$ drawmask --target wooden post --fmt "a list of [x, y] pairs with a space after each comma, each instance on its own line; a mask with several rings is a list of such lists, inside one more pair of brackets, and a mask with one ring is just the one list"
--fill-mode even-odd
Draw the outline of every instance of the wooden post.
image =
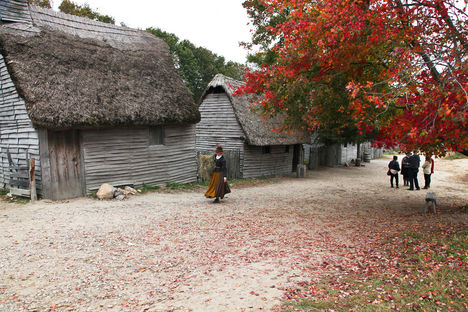
[[306, 167], [304, 164], [304, 151], [302, 145], [300, 145], [299, 156], [299, 164], [297, 165], [296, 176], [298, 178], [305, 178], [306, 176]]
[[359, 143], [357, 143], [357, 152], [355, 165], [357, 166], [361, 166], [361, 144]]
[[31, 202], [33, 202], [37, 200], [36, 184], [35, 179], [35, 160], [36, 159], [32, 158], [30, 159], [29, 160], [29, 168], [30, 194]]

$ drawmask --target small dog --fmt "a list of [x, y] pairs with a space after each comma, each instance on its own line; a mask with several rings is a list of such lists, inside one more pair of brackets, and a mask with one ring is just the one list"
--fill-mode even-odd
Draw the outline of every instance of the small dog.
[[424, 213], [427, 213], [429, 205], [430, 204], [431, 204], [433, 212], [436, 213], [436, 204], [437, 206], [436, 199], [436, 194], [433, 192], [428, 192], [426, 195], [425, 202], [425, 206]]

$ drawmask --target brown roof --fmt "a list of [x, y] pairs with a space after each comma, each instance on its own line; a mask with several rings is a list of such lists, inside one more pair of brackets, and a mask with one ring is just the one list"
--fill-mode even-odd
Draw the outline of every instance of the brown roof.
[[29, 116], [36, 125], [51, 128], [93, 127], [197, 123], [200, 118], [198, 108], [189, 92], [176, 72], [165, 42], [146, 32], [93, 21], [36, 7], [29, 6], [33, 23], [11, 23], [0, 25], [0, 52], [4, 56], [8, 70], [20, 95], [24, 98]]
[[229, 98], [237, 118], [246, 136], [247, 144], [260, 146], [273, 145], [285, 145], [305, 143], [310, 141], [306, 139], [308, 136], [301, 132], [297, 132], [290, 134], [278, 133], [273, 130], [281, 126], [282, 122], [281, 118], [277, 118], [265, 120], [250, 109], [251, 103], [246, 95], [238, 96], [234, 96], [233, 92], [243, 84], [243, 82], [227, 77], [221, 74], [217, 74], [209, 84], [202, 97], [202, 99], [216, 88], [221, 87]]

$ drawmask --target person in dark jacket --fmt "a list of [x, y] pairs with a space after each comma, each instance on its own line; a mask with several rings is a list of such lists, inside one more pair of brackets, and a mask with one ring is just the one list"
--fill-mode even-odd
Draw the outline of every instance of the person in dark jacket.
[[226, 161], [223, 155], [223, 150], [222, 146], [217, 146], [214, 157], [215, 163], [215, 168], [213, 173], [211, 177], [209, 186], [206, 192], [205, 191], [205, 196], [209, 198], [215, 198], [214, 203], [220, 203], [220, 198], [223, 199], [224, 195], [231, 192], [229, 186], [227, 182], [227, 166]]
[[418, 181], [418, 173], [420, 165], [420, 157], [417, 150], [415, 150], [411, 156], [409, 158], [409, 163], [410, 165], [409, 170], [409, 174], [410, 188], [407, 190], [414, 190], [416, 187], [416, 190], [420, 190], [419, 184]]
[[399, 181], [398, 172], [400, 171], [400, 167], [398, 162], [398, 158], [397, 156], [393, 156], [393, 160], [388, 164], [388, 166], [390, 173], [390, 181], [392, 189], [393, 187], [393, 180], [395, 179], [396, 188], [399, 188]]
[[401, 173], [403, 176], [404, 186], [409, 186], [409, 157], [411, 156], [411, 152], [407, 152], [405, 157], [403, 157], [402, 162], [401, 169]]

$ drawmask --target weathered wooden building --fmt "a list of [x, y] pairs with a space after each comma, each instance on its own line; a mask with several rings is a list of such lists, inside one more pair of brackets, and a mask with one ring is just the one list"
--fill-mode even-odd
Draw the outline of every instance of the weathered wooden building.
[[[305, 159], [308, 160], [308, 169], [314, 169], [320, 166], [327, 166], [331, 167], [343, 165], [353, 162], [358, 158], [357, 153], [357, 144], [335, 144], [327, 145], [320, 143], [310, 145], [308, 144], [304, 144], [304, 149]], [[384, 149], [371, 146], [371, 142], [360, 143], [361, 145], [359, 158], [365, 162], [370, 162], [371, 159], [382, 157]]]
[[278, 123], [272, 120], [265, 121], [258, 115], [254, 113], [249, 109], [251, 105], [246, 96], [233, 96], [233, 92], [243, 83], [222, 75], [218, 73], [209, 84], [202, 97], [200, 108], [201, 120], [196, 127], [196, 146], [198, 151], [212, 151], [216, 145], [222, 145], [225, 150], [238, 150], [240, 157], [240, 174], [243, 178], [292, 173], [298, 164], [301, 150], [301, 144], [306, 142], [305, 136], [297, 133], [288, 135], [275, 133], [272, 129], [277, 127]]
[[10, 167], [6, 154], [11, 154], [14, 164], [25, 164], [26, 153], [35, 158], [37, 165], [36, 178], [39, 191], [45, 198], [58, 199], [74, 197], [94, 191], [103, 183], [118, 185], [155, 185], [170, 182], [186, 183], [196, 180], [195, 124], [201, 119], [198, 108], [175, 70], [165, 42], [143, 31], [98, 22], [29, 5], [27, 0], [1, 0], [0, 5], [0, 187], [9, 185]]

